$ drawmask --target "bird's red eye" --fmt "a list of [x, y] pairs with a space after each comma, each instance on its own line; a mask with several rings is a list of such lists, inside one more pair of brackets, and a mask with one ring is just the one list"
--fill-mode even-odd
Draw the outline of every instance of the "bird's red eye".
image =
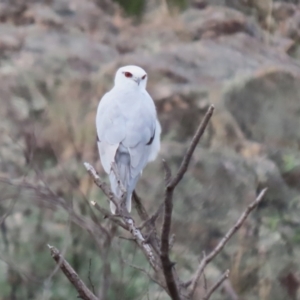
[[145, 79], [147, 75], [145, 74], [142, 78], [143, 81]]
[[130, 72], [124, 72], [125, 77], [130, 78], [133, 76]]

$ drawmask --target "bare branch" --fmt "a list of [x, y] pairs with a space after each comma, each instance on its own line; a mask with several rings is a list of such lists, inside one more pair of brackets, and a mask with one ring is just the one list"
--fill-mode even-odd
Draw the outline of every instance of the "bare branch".
[[103, 192], [109, 199], [111, 201], [114, 203], [116, 207], [119, 207], [119, 204], [117, 199], [105, 182], [102, 182], [102, 181], [100, 177], [96, 171], [89, 163], [85, 162], [84, 165], [86, 169], [90, 175], [93, 179], [95, 183]]
[[174, 234], [172, 234], [169, 242], [169, 249], [170, 251], [173, 247], [175, 242], [176, 235]]
[[147, 258], [153, 269], [157, 271], [158, 269], [158, 265], [156, 259], [152, 250], [150, 246], [146, 241], [141, 232], [135, 225], [135, 223], [133, 219], [131, 218], [126, 218], [126, 223], [128, 227], [130, 232], [136, 240], [137, 243], [143, 251]]
[[156, 253], [159, 254], [159, 240], [156, 228], [154, 222], [151, 225], [151, 222], [146, 222], [151, 220], [145, 208], [142, 203], [141, 199], [140, 198], [134, 190], [133, 195], [133, 197], [132, 197], [135, 204], [135, 207], [140, 217], [144, 222], [138, 227], [141, 230], [144, 226], [149, 231], [147, 232], [152, 232], [154, 233], [150, 235], [148, 240], [151, 245]]
[[89, 267], [88, 276], [89, 282], [92, 288], [93, 293], [95, 294], [95, 290], [94, 285], [91, 279], [91, 263], [92, 259], [90, 259], [89, 262]]
[[208, 291], [204, 297], [203, 300], [208, 300], [212, 294], [216, 291], [225, 280], [228, 279], [229, 275], [229, 270], [227, 270], [219, 279]]
[[173, 265], [169, 257], [169, 240], [171, 225], [172, 218], [173, 202], [173, 188], [169, 188], [167, 185], [165, 193], [164, 212], [164, 217], [162, 229], [161, 239], [160, 256], [167, 287], [170, 294], [173, 300], [180, 300], [178, 288], [173, 271]]
[[78, 292], [79, 296], [84, 300], [99, 300], [87, 287], [75, 271], [63, 257], [60, 253], [59, 250], [52, 246], [48, 245], [49, 249], [50, 249], [51, 255], [62, 271], [68, 279], [71, 282]]
[[164, 158], [162, 161], [165, 173], [165, 179], [166, 185], [168, 184], [171, 179], [171, 175], [172, 176], [170, 168], [168, 164]]
[[91, 205], [93, 206], [100, 212], [104, 215], [104, 218], [108, 218], [109, 219], [119, 226], [126, 230], [128, 230], [126, 226], [123, 222], [118, 219], [118, 216], [114, 215], [112, 215], [109, 211], [102, 207], [96, 202], [95, 201], [91, 201]]
[[184, 157], [177, 173], [168, 186], [174, 189], [179, 182], [180, 182], [188, 168], [191, 158], [198, 143], [203, 134], [214, 111], [214, 106], [210, 105], [204, 117], [204, 118], [197, 129], [197, 130], [187, 151]]
[[150, 224], [150, 225], [154, 226], [157, 219], [162, 211], [163, 211], [164, 203], [161, 203], [155, 213], [148, 218], [147, 220], [143, 221], [141, 225], [139, 225], [139, 229], [143, 229], [146, 226]]
[[124, 263], [131, 267], [132, 268], [137, 270], [147, 275], [149, 279], [156, 283], [164, 289], [165, 289], [167, 288], [160, 283], [162, 282], [160, 282], [154, 278], [151, 274], [144, 269], [129, 262], [123, 259], [122, 258], [123, 263]]
[[135, 239], [134, 238], [130, 238], [122, 236], [118, 236], [119, 239], [121, 239], [129, 241], [134, 241], [135, 243]]
[[145, 226], [148, 234], [148, 236], [146, 239], [147, 243], [149, 243], [152, 247], [156, 254], [157, 255], [159, 256], [159, 251], [160, 243], [159, 239], [155, 225], [155, 216], [153, 215], [150, 217], [142, 203], [141, 199], [140, 198], [137, 194], [134, 190], [132, 197], [134, 204], [139, 216], [143, 221], [141, 225], [139, 225], [137, 229], [142, 230]]
[[251, 212], [252, 211], [259, 205], [263, 198], [268, 188], [264, 188], [257, 197], [255, 201], [252, 202], [242, 214], [233, 227], [229, 229], [229, 230], [226, 234], [218, 244], [209, 255], [204, 257], [201, 261], [195, 274], [191, 282], [191, 289], [189, 294], [191, 297], [194, 293], [197, 286], [199, 280], [207, 264], [213, 260], [222, 250], [231, 237], [234, 235], [243, 224], [246, 219]]
[[142, 203], [140, 198], [136, 192], [135, 190], [132, 195], [132, 198], [135, 204], [135, 207], [141, 219], [145, 221], [145, 220], [149, 219], [149, 216], [145, 208]]

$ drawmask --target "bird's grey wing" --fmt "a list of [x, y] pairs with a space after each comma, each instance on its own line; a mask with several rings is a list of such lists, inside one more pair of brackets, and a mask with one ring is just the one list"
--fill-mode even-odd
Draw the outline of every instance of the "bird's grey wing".
[[134, 178], [139, 175], [148, 162], [151, 151], [151, 147], [155, 134], [156, 120], [155, 115], [149, 114], [149, 112], [144, 112], [146, 113], [140, 115], [136, 120], [132, 121], [127, 124], [127, 128], [126, 137], [122, 143], [129, 150], [131, 161], [131, 176]]
[[149, 157], [148, 162], [154, 161], [156, 158], [160, 149], [160, 140], [161, 130], [161, 126], [158, 120], [156, 118], [156, 122], [155, 133], [154, 138], [151, 147], [151, 149]]
[[109, 174], [111, 169], [111, 165], [115, 159], [116, 152], [120, 144], [126, 135], [126, 128], [125, 123], [126, 121], [123, 116], [117, 101], [114, 98], [118, 96], [110, 92], [106, 94], [101, 100], [98, 107], [96, 119], [96, 126], [98, 139], [97, 143], [100, 155], [101, 162], [103, 167], [105, 171]]

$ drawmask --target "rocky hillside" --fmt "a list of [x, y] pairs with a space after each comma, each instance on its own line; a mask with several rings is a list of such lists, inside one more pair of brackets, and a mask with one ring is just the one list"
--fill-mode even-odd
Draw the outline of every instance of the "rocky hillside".
[[[166, 5], [159, 5], [153, 0], [148, 3], [144, 15], [138, 19], [127, 17], [118, 5], [109, 1], [56, 0], [40, 1], [0, 1], [0, 178], [0, 216], [1, 220], [0, 255], [0, 299], [65, 299], [76, 294], [65, 280], [56, 273], [50, 286], [54, 266], [45, 246], [50, 241], [61, 247], [66, 245], [69, 258], [87, 282], [89, 277], [89, 258], [94, 258], [94, 284], [98, 286], [97, 275], [101, 270], [96, 248], [86, 232], [75, 225], [70, 225], [68, 214], [24, 184], [25, 181], [44, 186], [72, 202], [75, 210], [85, 216], [89, 213], [84, 199], [104, 198], [90, 183], [82, 165], [82, 161], [89, 161], [97, 165], [101, 173], [95, 141], [94, 117], [99, 99], [111, 87], [115, 70], [122, 65], [135, 64], [144, 68], [149, 74], [148, 90], [155, 100], [163, 131], [161, 157], [147, 169], [138, 187], [138, 193], [147, 197], [145, 204], [150, 210], [161, 202], [163, 178], [160, 162], [164, 157], [175, 169], [209, 104], [214, 103], [216, 111], [203, 140], [197, 149], [188, 174], [176, 194], [174, 231], [176, 235], [174, 254], [188, 277], [203, 250], [209, 251], [223, 235], [263, 186], [269, 188], [266, 198], [261, 206], [207, 272], [208, 280], [215, 278], [224, 269], [231, 269], [230, 281], [214, 299], [299, 300], [300, 234], [300, 59], [300, 4], [291, 2], [253, 1], [191, 1], [185, 11], [168, 10]], [[124, 299], [146, 299], [145, 288], [156, 294], [152, 299], [167, 299], [149, 280], [130, 270], [120, 275], [118, 262], [110, 267], [113, 275], [112, 287], [106, 299], [117, 299], [118, 292], [122, 291]], [[110, 255], [112, 260], [119, 256], [117, 240]], [[133, 251], [127, 244], [121, 249], [133, 260], [129, 254]], [[126, 280], [126, 274], [131, 275], [131, 285]], [[136, 260], [142, 264], [143, 260], [139, 256]]]

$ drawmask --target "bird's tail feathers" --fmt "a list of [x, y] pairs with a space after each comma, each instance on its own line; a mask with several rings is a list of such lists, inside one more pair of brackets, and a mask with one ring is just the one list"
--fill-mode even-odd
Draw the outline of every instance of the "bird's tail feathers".
[[[122, 192], [120, 188], [117, 180], [114, 174], [111, 172], [110, 176], [111, 188], [112, 191], [117, 198], [120, 199], [122, 195]], [[128, 192], [127, 193], [126, 201], [126, 205], [128, 212], [131, 212], [131, 206], [132, 190], [128, 189], [128, 184], [126, 185], [122, 184], [126, 187], [127, 187]], [[112, 213], [115, 214], [116, 212], [116, 207], [115, 205], [111, 200], [110, 204], [110, 208]]]
[[[131, 198], [133, 190], [131, 187], [132, 185], [131, 181], [132, 181], [130, 173], [130, 158], [128, 153], [118, 153], [117, 151], [117, 155], [116, 164], [120, 179], [123, 185], [127, 192], [126, 205], [128, 212], [131, 212]], [[119, 200], [120, 199], [122, 195], [122, 191], [119, 186], [118, 181], [113, 171], [111, 171], [109, 175], [110, 179], [111, 187], [112, 191], [116, 196]], [[111, 211], [114, 215], [116, 210], [116, 209], [115, 205], [111, 202], [110, 205]]]

